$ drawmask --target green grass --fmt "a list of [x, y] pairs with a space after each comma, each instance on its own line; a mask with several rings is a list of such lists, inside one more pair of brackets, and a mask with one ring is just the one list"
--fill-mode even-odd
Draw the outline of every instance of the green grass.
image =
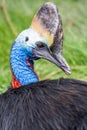
[[[58, 7], [61, 15], [62, 17], [64, 33], [64, 39], [63, 54], [70, 66], [72, 71], [72, 74], [69, 76], [65, 75], [61, 70], [54, 65], [44, 60], [39, 60], [35, 62], [35, 68], [41, 80], [44, 79], [57, 79], [60, 77], [65, 77], [78, 79], [87, 81], [87, 10], [87, 0], [52, 0]], [[6, 0], [6, 7], [4, 11], [3, 10], [1, 7], [3, 1], [4, 1], [0, 0], [0, 93], [6, 91], [10, 84], [11, 78], [10, 67], [9, 63], [9, 59], [10, 49], [12, 44], [16, 37], [16, 35], [26, 28], [28, 28], [30, 24], [35, 13], [41, 5], [45, 2], [48, 2], [45, 0], [38, 0], [38, 2], [37, 2], [34, 0], [20, 0], [20, 3], [18, 0], [14, 0], [14, 2], [11, 0]], [[9, 20], [10, 17], [10, 22]]]

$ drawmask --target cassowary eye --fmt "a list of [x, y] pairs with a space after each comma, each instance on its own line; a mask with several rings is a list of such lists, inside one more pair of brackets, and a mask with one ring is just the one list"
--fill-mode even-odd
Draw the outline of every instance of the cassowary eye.
[[29, 39], [29, 37], [26, 37], [25, 39], [26, 43]]
[[45, 48], [45, 44], [41, 42], [39, 42], [36, 44], [39, 49], [41, 49]]

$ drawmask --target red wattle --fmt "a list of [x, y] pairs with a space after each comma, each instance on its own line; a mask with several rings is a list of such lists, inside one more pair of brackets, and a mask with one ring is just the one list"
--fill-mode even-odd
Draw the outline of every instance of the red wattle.
[[22, 85], [21, 84], [16, 78], [14, 74], [12, 72], [12, 88], [18, 88]]

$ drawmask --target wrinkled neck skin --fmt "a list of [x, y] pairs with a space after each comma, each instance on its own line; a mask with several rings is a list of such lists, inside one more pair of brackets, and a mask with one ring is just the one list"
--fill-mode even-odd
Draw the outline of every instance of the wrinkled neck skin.
[[29, 84], [38, 82], [38, 78], [34, 71], [33, 61], [32, 60], [31, 61], [29, 57], [29, 53], [28, 51], [23, 49], [19, 44], [15, 43], [14, 42], [12, 49], [11, 48], [10, 61], [12, 73], [12, 87], [15, 88], [19, 88], [20, 86]]

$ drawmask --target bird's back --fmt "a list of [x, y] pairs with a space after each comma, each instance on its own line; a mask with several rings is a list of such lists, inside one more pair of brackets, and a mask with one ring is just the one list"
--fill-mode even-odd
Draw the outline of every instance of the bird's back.
[[6, 92], [4, 94], [0, 95], [0, 129], [3, 130], [87, 130], [87, 82], [83, 82], [78, 80], [68, 79], [58, 79], [60, 80], [45, 81], [41, 81], [35, 84], [28, 85], [17, 89], [11, 89], [11, 88]]

